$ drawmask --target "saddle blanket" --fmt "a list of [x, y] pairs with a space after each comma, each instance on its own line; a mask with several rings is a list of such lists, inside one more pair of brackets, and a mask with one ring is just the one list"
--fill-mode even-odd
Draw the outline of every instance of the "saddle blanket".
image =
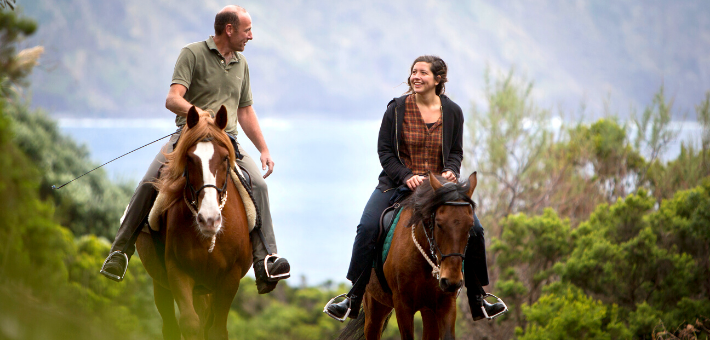
[[382, 263], [385, 263], [390, 248], [395, 228], [399, 220], [401, 214], [404, 209], [399, 209], [392, 212], [396, 214], [392, 221], [387, 227], [387, 232], [384, 239], [382, 243]]
[[[239, 171], [242, 178], [248, 178], [244, 176], [241, 168], [235, 164], [230, 173], [232, 179], [244, 203], [246, 213], [250, 232], [252, 231], [256, 224], [256, 216], [257, 216], [255, 203], [251, 198], [248, 191], [250, 189], [245, 188], [239, 178], [235, 170]], [[165, 197], [159, 192], [156, 200], [149, 214], [148, 224], [152, 230], [159, 231], [160, 219], [166, 208], [165, 206], [167, 203]], [[143, 226], [143, 232], [149, 233], [148, 226]], [[123, 221], [123, 216], [120, 220]]]

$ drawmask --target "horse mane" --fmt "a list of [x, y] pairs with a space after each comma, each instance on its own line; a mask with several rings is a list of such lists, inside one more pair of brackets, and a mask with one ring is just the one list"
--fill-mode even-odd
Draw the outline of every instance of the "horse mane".
[[236, 158], [234, 148], [231, 141], [226, 133], [221, 129], [215, 125], [214, 120], [208, 112], [201, 112], [199, 122], [191, 128], [185, 125], [176, 146], [172, 152], [164, 154], [166, 158], [166, 162], [161, 170], [159, 179], [154, 184], [157, 190], [164, 195], [167, 203], [165, 207], [166, 210], [177, 202], [182, 199], [186, 178], [183, 176], [187, 162], [187, 154], [189, 149], [194, 145], [202, 141], [212, 141], [228, 149], [229, 164], [235, 164]]
[[423, 183], [406, 199], [402, 203], [403, 208], [407, 208], [412, 210], [412, 214], [407, 226], [412, 226], [429, 219], [437, 207], [448, 201], [457, 201], [462, 200], [470, 202], [475, 210], [476, 204], [467, 195], [470, 185], [469, 181], [461, 182], [449, 182], [443, 177], [436, 175], [436, 178], [444, 185], [435, 192], [430, 184], [428, 179], [425, 179]]

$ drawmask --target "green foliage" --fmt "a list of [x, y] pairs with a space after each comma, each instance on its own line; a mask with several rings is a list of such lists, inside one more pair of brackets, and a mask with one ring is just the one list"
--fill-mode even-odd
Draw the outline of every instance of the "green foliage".
[[540, 296], [542, 286], [555, 278], [553, 268], [556, 263], [567, 256], [570, 251], [570, 230], [569, 221], [560, 219], [554, 211], [548, 208], [544, 211], [543, 215], [530, 217], [523, 214], [512, 215], [502, 220], [501, 225], [504, 231], [499, 239], [494, 239], [491, 249], [496, 255], [496, 265], [501, 271], [500, 277], [496, 284], [496, 291], [501, 297], [509, 298], [508, 303], [514, 310], [517, 323], [521, 325], [522, 317], [519, 308], [524, 301], [530, 304]]
[[521, 328], [515, 329], [519, 340], [593, 339], [597, 340], [608, 339], [626, 339], [630, 337], [630, 332], [619, 319], [619, 311], [616, 305], [608, 306], [587, 296], [579, 289], [570, 288], [563, 292], [544, 295], [534, 305], [522, 307], [529, 322], [524, 333]]
[[549, 148], [553, 135], [545, 125], [549, 118], [549, 111], [536, 107], [531, 96], [533, 84], [524, 79], [518, 79], [512, 69], [508, 74], [492, 82], [490, 76], [490, 71], [486, 71], [486, 96], [489, 104], [488, 112], [481, 112], [474, 107], [467, 122], [472, 141], [471, 157], [467, 159], [476, 160], [476, 164], [467, 164], [490, 180], [480, 181], [481, 189], [476, 192], [490, 193], [482, 198], [482, 204], [489, 213], [502, 216], [520, 211], [524, 211], [546, 192], [542, 174], [548, 170], [545, 157], [545, 153]]
[[[35, 59], [29, 58], [25, 55], [16, 53], [16, 43], [33, 34], [37, 30], [37, 25], [34, 20], [22, 17], [18, 17], [16, 13], [6, 10], [4, 6], [0, 10], [0, 97], [7, 97], [10, 93], [11, 84], [25, 84], [22, 80], [31, 72]], [[3, 0], [0, 4], [10, 4]]]
[[664, 85], [663, 84], [655, 95], [650, 106], [646, 107], [640, 118], [633, 117], [632, 120], [636, 127], [637, 133], [635, 144], [637, 150], [647, 149], [649, 154], [650, 161], [656, 160], [663, 151], [667, 148], [668, 144], [678, 136], [679, 130], [671, 129], [670, 125], [673, 115], [672, 109], [673, 105], [673, 99], [666, 101]]
[[65, 183], [98, 166], [90, 158], [88, 150], [84, 145], [77, 145], [71, 138], [60, 133], [56, 123], [39, 110], [31, 111], [26, 104], [16, 103], [9, 106], [4, 113], [12, 119], [14, 142], [37, 168], [43, 170], [37, 174], [39, 181], [39, 191], [42, 199], [52, 199], [56, 208], [56, 216], [61, 224], [68, 227], [75, 235], [94, 234], [112, 239], [122, 214], [130, 199], [132, 192], [131, 186], [125, 183], [117, 185], [109, 181], [106, 172], [101, 168], [59, 190], [52, 190], [51, 186]]

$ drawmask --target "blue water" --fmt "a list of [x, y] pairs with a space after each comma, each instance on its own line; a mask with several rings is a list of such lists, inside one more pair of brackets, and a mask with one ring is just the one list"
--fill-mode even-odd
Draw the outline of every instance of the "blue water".
[[[267, 180], [279, 254], [291, 261], [294, 284], [301, 284], [304, 276], [308, 284], [318, 284], [328, 280], [344, 282], [356, 229], [364, 205], [377, 184], [377, 177], [381, 169], [377, 156], [376, 145], [379, 121], [326, 121], [315, 119], [287, 120], [265, 120], [260, 123], [275, 164], [274, 172]], [[94, 161], [102, 163], [174, 131], [173, 120], [74, 120], [64, 119], [59, 121], [61, 130], [89, 147]], [[111, 179], [137, 183], [165, 141], [161, 141], [133, 153], [107, 165], [106, 169]], [[241, 131], [238, 139], [252, 157], [258, 160], [259, 154]]]
[[[292, 274], [299, 285], [304, 276], [308, 284], [318, 284], [328, 280], [343, 282], [349, 261], [352, 243], [361, 212], [377, 182], [377, 177], [381, 169], [377, 156], [376, 145], [379, 121], [347, 121], [307, 118], [286, 120], [261, 120], [261, 126], [275, 164], [274, 173], [267, 179], [279, 253], [292, 263]], [[140, 146], [173, 132], [175, 127], [172, 119], [158, 120], [142, 120], [64, 119], [59, 121], [61, 130], [89, 147], [96, 162], [103, 163]], [[105, 166], [113, 180], [138, 182], [165, 141], [160, 141]], [[680, 130], [678, 138], [669, 145], [661, 159], [669, 160], [678, 156], [681, 143], [699, 145], [701, 127], [696, 123], [674, 123], [672, 128]], [[258, 161], [259, 154], [241, 131], [238, 139], [252, 157]]]

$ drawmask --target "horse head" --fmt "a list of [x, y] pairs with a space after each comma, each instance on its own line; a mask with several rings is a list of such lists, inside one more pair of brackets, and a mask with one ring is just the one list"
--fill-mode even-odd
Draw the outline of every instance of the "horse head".
[[227, 186], [229, 178], [230, 165], [234, 163], [234, 151], [230, 140], [224, 131], [227, 124], [228, 115], [225, 107], [221, 107], [213, 119], [206, 113], [199, 114], [194, 106], [189, 109], [187, 117], [187, 127], [181, 138], [188, 144], [184, 156], [184, 176], [186, 181], [184, 194], [186, 202], [195, 217], [197, 228], [201, 235], [207, 238], [211, 238], [220, 232], [222, 227], [222, 217], [221, 212], [227, 198]]
[[433, 175], [429, 174], [429, 182], [435, 193], [436, 206], [429, 222], [432, 232], [433, 245], [437, 249], [436, 253], [440, 267], [439, 287], [445, 292], [456, 292], [463, 284], [462, 266], [470, 231], [474, 224], [475, 203], [470, 198], [474, 191], [477, 184], [476, 171], [469, 176], [468, 184], [461, 184], [448, 182], [443, 184]]

